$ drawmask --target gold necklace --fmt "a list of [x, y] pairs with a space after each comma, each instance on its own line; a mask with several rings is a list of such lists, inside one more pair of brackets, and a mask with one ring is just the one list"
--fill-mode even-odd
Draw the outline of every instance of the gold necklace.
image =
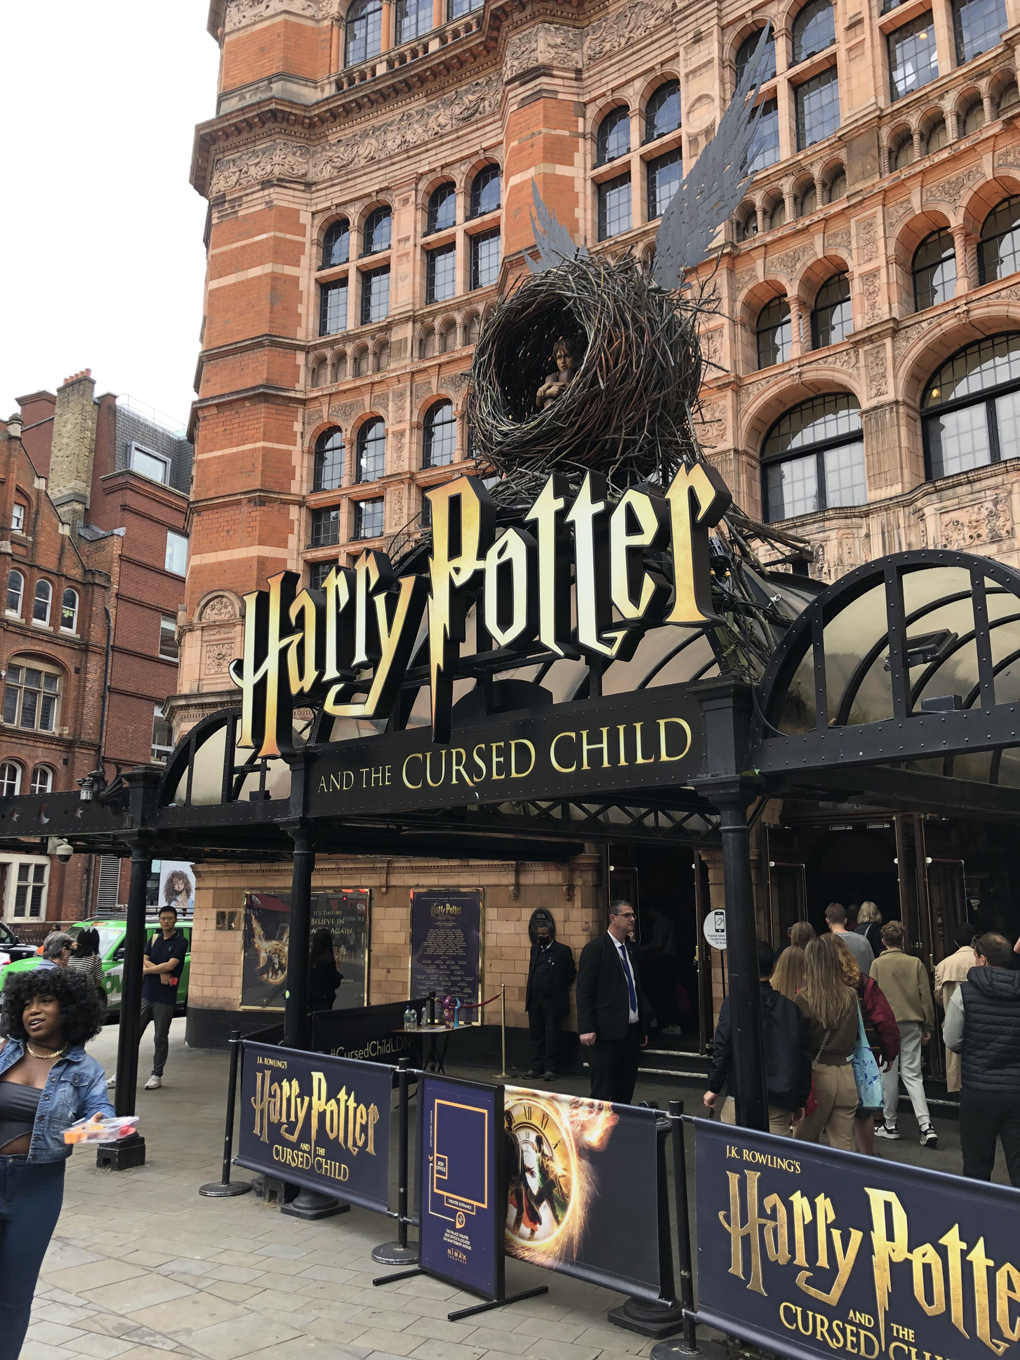
[[60, 1050], [50, 1053], [38, 1053], [34, 1051], [30, 1043], [26, 1041], [26, 1047], [29, 1055], [38, 1060], [50, 1061], [54, 1061], [62, 1056], [68, 1049], [67, 1043]]

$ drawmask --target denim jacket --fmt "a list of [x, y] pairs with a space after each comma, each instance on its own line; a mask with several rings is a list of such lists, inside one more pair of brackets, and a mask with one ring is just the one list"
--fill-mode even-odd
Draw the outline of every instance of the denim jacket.
[[[64, 1131], [77, 1120], [97, 1114], [111, 1116], [115, 1113], [106, 1093], [105, 1074], [101, 1064], [77, 1045], [53, 1064], [43, 1089], [34, 1123], [27, 1161], [38, 1163], [63, 1160], [71, 1155], [72, 1148], [63, 1141]], [[24, 1055], [24, 1045], [20, 1040], [9, 1038], [0, 1051], [0, 1076], [12, 1067]]]

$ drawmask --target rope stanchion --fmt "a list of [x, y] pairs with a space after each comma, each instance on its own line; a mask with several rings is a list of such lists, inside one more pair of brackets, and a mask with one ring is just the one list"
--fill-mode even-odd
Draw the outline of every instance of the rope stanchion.
[[230, 1051], [227, 1105], [223, 1149], [221, 1182], [203, 1184], [198, 1191], [202, 1197], [222, 1198], [235, 1197], [249, 1192], [253, 1189], [251, 1181], [231, 1181], [231, 1166], [239, 1055], [242, 1047], [241, 1031], [232, 1030], [229, 1041]]
[[495, 1080], [504, 1081], [517, 1076], [516, 1072], [507, 1070], [506, 1051], [506, 1007], [505, 984], [501, 984], [500, 994], [501, 1008], [501, 1072], [492, 1075]]

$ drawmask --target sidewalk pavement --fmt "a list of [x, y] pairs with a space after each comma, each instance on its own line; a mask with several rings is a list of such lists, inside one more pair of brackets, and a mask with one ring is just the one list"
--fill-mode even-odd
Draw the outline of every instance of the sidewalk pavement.
[[[606, 1311], [622, 1301], [621, 1295], [516, 1261], [507, 1261], [507, 1292], [545, 1283], [549, 1293], [456, 1324], [446, 1321], [447, 1312], [478, 1300], [431, 1278], [419, 1277], [374, 1289], [370, 1281], [388, 1270], [371, 1262], [371, 1247], [395, 1237], [393, 1221], [360, 1209], [312, 1224], [286, 1217], [250, 1194], [225, 1201], [198, 1197], [198, 1185], [219, 1179], [228, 1055], [184, 1047], [184, 1020], [175, 1020], [163, 1089], [138, 1093], [136, 1106], [147, 1145], [147, 1164], [122, 1174], [96, 1170], [94, 1153], [77, 1149], [68, 1164], [64, 1209], [46, 1259], [22, 1360], [67, 1360], [71, 1357], [131, 1360], [166, 1360], [170, 1354], [204, 1360], [326, 1360], [355, 1360], [511, 1360], [625, 1360], [648, 1355], [652, 1342], [607, 1323]], [[912, 1116], [900, 1116], [903, 1142], [879, 1145], [878, 1155], [957, 1173], [961, 1169], [957, 1125], [934, 1114], [941, 1141], [938, 1151], [920, 1148]], [[701, 1088], [641, 1083], [634, 1098], [665, 1105], [670, 1098], [684, 1097], [688, 1113], [700, 1113]], [[110, 1073], [115, 1069], [117, 1028], [109, 1025], [89, 1047]], [[713, 1330], [698, 1328], [707, 1354], [722, 1355]], [[586, 1094], [584, 1078], [563, 1078], [556, 1089]], [[152, 1036], [146, 1036], [140, 1057], [141, 1083], [147, 1078]], [[464, 1069], [460, 1074], [484, 1079], [487, 1074]], [[995, 1179], [1005, 1181], [1000, 1159]]]

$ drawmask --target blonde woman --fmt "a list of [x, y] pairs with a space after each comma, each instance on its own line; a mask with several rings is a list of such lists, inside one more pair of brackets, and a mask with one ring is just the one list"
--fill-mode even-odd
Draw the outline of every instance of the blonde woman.
[[817, 1143], [824, 1131], [831, 1147], [854, 1151], [854, 1121], [859, 1102], [854, 1073], [849, 1061], [858, 1034], [858, 1007], [856, 993], [846, 985], [839, 955], [819, 938], [810, 941], [805, 951], [805, 984], [793, 999], [808, 1021], [810, 1049], [812, 1060], [815, 1109], [794, 1129], [794, 1138]]
[[883, 922], [882, 914], [875, 903], [869, 900], [864, 902], [859, 909], [855, 933], [864, 936], [870, 945], [876, 959], [885, 947], [882, 937], [881, 927]]
[[805, 953], [802, 947], [791, 945], [781, 953], [771, 979], [772, 989], [792, 1001], [799, 990], [803, 987], [805, 978]]
[[789, 929], [790, 945], [805, 950], [810, 941], [815, 938], [816, 933], [810, 921], [796, 921]]

